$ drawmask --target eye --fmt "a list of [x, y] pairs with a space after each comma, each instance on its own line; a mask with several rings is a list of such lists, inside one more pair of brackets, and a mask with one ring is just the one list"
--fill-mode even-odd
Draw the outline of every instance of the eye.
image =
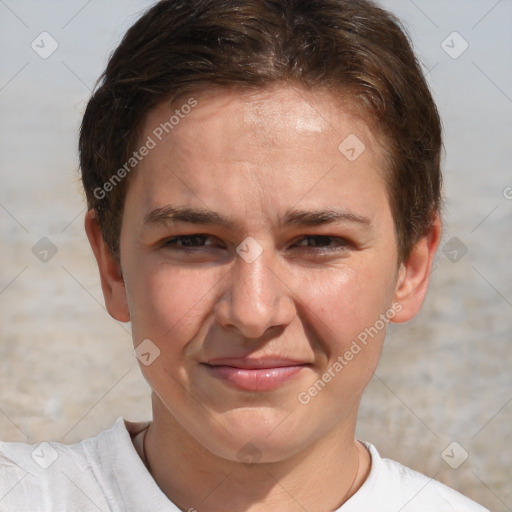
[[[319, 252], [317, 253], [337, 251], [346, 249], [351, 246], [350, 242], [342, 238], [323, 235], [309, 235], [304, 237], [294, 245], [305, 248], [307, 252]], [[304, 245], [303, 242], [313, 242], [312, 245]]]
[[[291, 247], [298, 247], [307, 252], [319, 254], [345, 250], [351, 246], [350, 242], [344, 238], [322, 235], [306, 235]], [[214, 238], [209, 235], [201, 234], [195, 234], [191, 235], [183, 235], [172, 237], [162, 241], [161, 246], [163, 248], [182, 251], [191, 251], [199, 249], [209, 249], [220, 248], [219, 244], [214, 244]]]
[[213, 240], [209, 235], [197, 234], [192, 235], [186, 235], [178, 236], [167, 239], [162, 242], [162, 247], [166, 248], [170, 248], [184, 251], [196, 248], [209, 247], [215, 246], [212, 244], [203, 244], [207, 240]]

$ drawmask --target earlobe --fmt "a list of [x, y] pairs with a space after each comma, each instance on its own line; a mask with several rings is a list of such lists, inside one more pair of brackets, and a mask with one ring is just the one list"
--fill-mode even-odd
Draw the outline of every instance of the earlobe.
[[391, 320], [396, 323], [403, 323], [413, 318], [418, 312], [425, 299], [428, 287], [432, 267], [435, 255], [441, 239], [441, 220], [437, 214], [428, 233], [413, 248], [409, 257], [405, 262], [401, 264], [398, 274], [397, 284], [394, 298], [394, 302], [401, 304], [401, 311]]
[[123, 322], [130, 322], [130, 316], [127, 301], [125, 284], [122, 276], [120, 264], [113, 255], [111, 250], [105, 242], [100, 227], [95, 211], [92, 209], [87, 212], [85, 219], [85, 230], [98, 265], [102, 289], [107, 310], [112, 317], [117, 320]]

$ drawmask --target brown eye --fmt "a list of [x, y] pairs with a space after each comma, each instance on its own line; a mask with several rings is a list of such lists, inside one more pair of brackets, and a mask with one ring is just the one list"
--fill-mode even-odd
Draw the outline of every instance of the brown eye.
[[212, 238], [208, 235], [198, 234], [192, 235], [186, 235], [178, 236], [167, 239], [162, 243], [162, 247], [167, 248], [174, 248], [178, 250], [185, 250], [207, 247], [213, 247], [213, 244], [205, 244], [204, 242]]
[[[348, 241], [342, 238], [323, 235], [309, 235], [304, 237], [298, 242], [295, 245], [306, 249], [306, 251], [315, 252], [327, 252], [339, 250], [348, 248], [351, 245]], [[303, 245], [302, 242], [312, 242], [311, 244]]]

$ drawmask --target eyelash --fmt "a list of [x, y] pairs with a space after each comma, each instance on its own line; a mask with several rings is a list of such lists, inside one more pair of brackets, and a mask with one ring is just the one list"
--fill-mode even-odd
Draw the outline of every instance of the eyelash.
[[[324, 235], [307, 235], [300, 238], [299, 242], [309, 239], [326, 239], [330, 241], [334, 241], [337, 245], [329, 248], [315, 246], [309, 247], [302, 246], [307, 252], [320, 253], [324, 253], [333, 252], [339, 250], [344, 250], [351, 246], [350, 242], [347, 240], [342, 238]], [[179, 251], [188, 252], [212, 246], [179, 246], [174, 242], [192, 241], [195, 239], [200, 239], [204, 240], [212, 237], [208, 235], [198, 234], [192, 235], [185, 235], [173, 237], [163, 241], [162, 247], [167, 248], [171, 248]]]

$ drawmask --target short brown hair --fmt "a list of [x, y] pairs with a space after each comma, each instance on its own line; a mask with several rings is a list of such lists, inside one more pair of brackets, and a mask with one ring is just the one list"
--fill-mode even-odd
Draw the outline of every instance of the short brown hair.
[[438, 112], [404, 29], [394, 16], [367, 0], [162, 0], [152, 7], [130, 28], [113, 54], [86, 109], [81, 128], [79, 145], [81, 172], [89, 209], [96, 210], [104, 239], [117, 257], [124, 204], [129, 176], [104, 189], [105, 185], [133, 154], [147, 113], [160, 102], [212, 87], [260, 88], [281, 83], [293, 83], [309, 88], [328, 88], [346, 96], [376, 124], [385, 140], [389, 169], [385, 170], [389, 198], [394, 220], [400, 262], [404, 261], [417, 241], [427, 233], [440, 206], [441, 174], [440, 170], [441, 128]]

